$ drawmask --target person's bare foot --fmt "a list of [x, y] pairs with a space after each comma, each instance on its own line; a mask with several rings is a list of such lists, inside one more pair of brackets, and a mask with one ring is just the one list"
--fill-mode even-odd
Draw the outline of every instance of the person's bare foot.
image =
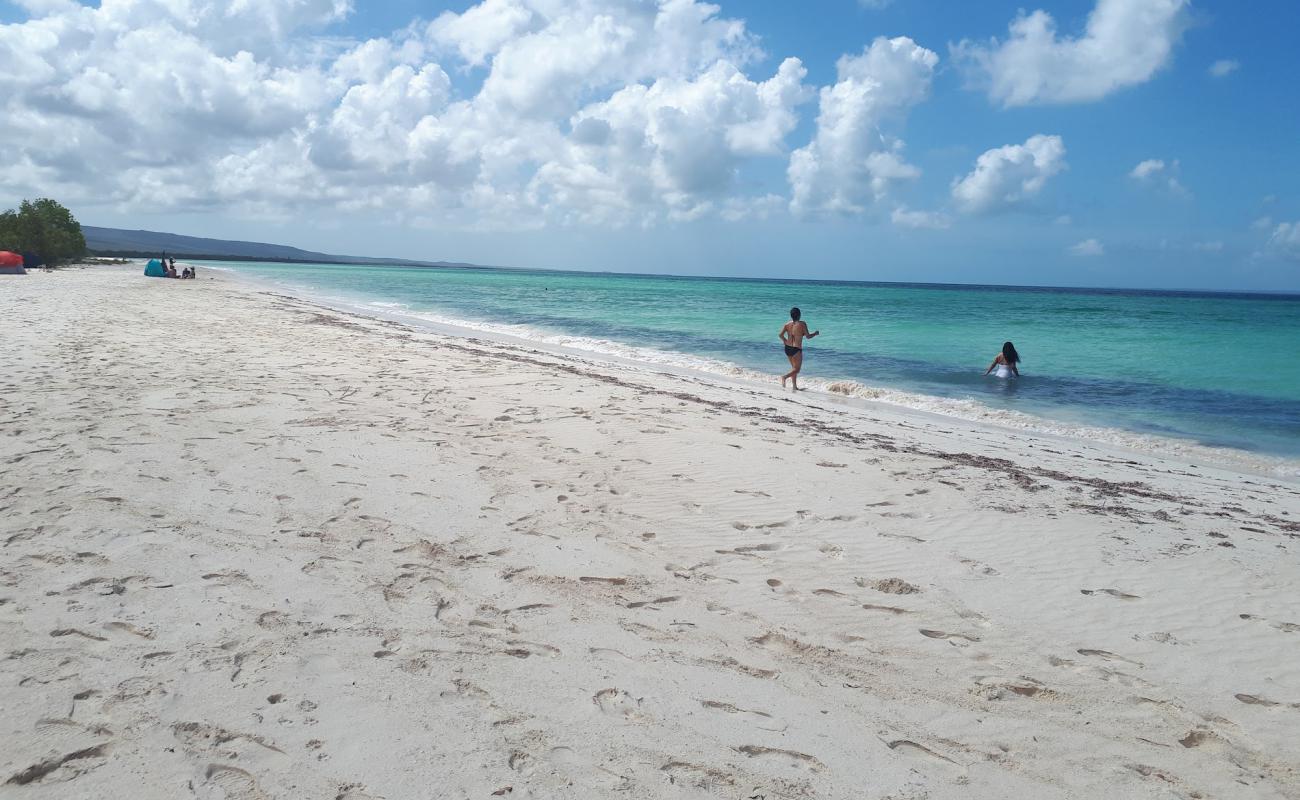
[[781, 384], [783, 389], [786, 388], [787, 377], [782, 375], [781, 380]]

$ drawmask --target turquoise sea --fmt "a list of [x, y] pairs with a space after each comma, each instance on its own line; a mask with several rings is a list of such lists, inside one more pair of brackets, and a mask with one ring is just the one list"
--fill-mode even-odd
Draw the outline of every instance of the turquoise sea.
[[[777, 335], [793, 304], [822, 335], [808, 344], [804, 375], [813, 390], [897, 402], [943, 413], [1044, 422], [1049, 430], [1074, 426], [1100, 427], [1294, 459], [1300, 456], [1300, 295], [1287, 295], [699, 278], [533, 270], [404, 268], [399, 267], [210, 262], [219, 266], [338, 302], [513, 334], [613, 355], [740, 376], [778, 375], [788, 369]], [[986, 379], [982, 374], [1005, 339], [1014, 341], [1023, 359], [1019, 380]]]

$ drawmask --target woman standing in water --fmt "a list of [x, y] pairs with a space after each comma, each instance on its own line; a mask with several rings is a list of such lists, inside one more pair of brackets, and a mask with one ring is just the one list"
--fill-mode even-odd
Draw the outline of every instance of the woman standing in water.
[[790, 312], [791, 321], [784, 324], [780, 332], [779, 337], [783, 343], [785, 353], [792, 367], [791, 371], [782, 376], [781, 381], [784, 389], [787, 380], [791, 380], [794, 390], [798, 391], [797, 376], [801, 369], [803, 358], [802, 349], [804, 337], [811, 339], [819, 335], [820, 331], [809, 332], [807, 324], [801, 320], [801, 310], [797, 307], [793, 307]]
[[1002, 347], [1001, 351], [995, 358], [986, 371], [985, 376], [996, 369], [995, 377], [1004, 378], [1019, 377], [1018, 364], [1020, 358], [1012, 342], [1006, 341]]

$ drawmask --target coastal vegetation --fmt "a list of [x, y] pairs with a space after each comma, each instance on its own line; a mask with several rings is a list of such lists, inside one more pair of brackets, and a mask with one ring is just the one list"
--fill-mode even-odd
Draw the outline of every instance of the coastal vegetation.
[[53, 199], [41, 198], [33, 201], [23, 200], [17, 209], [9, 209], [0, 214], [0, 250], [8, 250], [25, 254], [33, 254], [45, 265], [54, 265], [82, 257], [86, 250], [86, 242], [79, 223], [67, 208]]

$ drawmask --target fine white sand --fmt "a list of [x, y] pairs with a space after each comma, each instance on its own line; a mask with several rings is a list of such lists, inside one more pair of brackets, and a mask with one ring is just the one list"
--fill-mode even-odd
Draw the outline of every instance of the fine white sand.
[[1300, 798], [1300, 486], [1262, 477], [879, 408], [856, 411], [816, 397], [741, 387], [432, 333], [348, 315], [223, 279], [149, 280], [128, 269], [100, 268], [0, 277], [0, 797], [81, 798], [729, 797], [734, 798]]

